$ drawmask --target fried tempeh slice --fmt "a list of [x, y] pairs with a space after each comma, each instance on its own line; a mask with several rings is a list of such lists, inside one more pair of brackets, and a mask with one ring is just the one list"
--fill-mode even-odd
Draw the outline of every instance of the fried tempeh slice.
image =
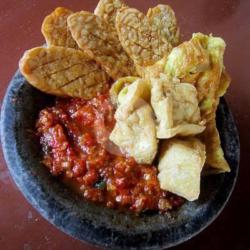
[[167, 40], [159, 36], [158, 27], [150, 25], [148, 18], [142, 13], [136, 9], [132, 8], [123, 8], [118, 11], [116, 19], [116, 27], [119, 39], [123, 47], [129, 55], [133, 60], [136, 66], [148, 66], [152, 65], [159, 60], [164, 57], [164, 55], [168, 54], [171, 49], [171, 44], [167, 42]]
[[115, 26], [116, 16], [119, 9], [126, 6], [121, 0], [100, 0], [98, 4], [95, 9], [94, 14], [105, 20], [105, 21], [111, 25], [115, 28]]
[[68, 25], [70, 29], [72, 35], [75, 40], [80, 48], [88, 53], [88, 55], [98, 62], [114, 80], [118, 79], [121, 77], [131, 75], [136, 75], [136, 70], [132, 61], [122, 47], [120, 43], [117, 35], [115, 30], [105, 21], [92, 13], [84, 11], [82, 11], [71, 15], [68, 19]]
[[97, 95], [97, 93], [102, 92], [108, 89], [108, 75], [98, 66], [96, 62], [91, 59], [82, 51], [68, 48], [52, 46], [48, 48], [39, 47], [26, 51], [19, 63], [19, 67], [21, 72], [30, 84], [42, 91], [51, 94], [61, 96], [82, 97], [80, 98], [89, 99]]
[[180, 40], [180, 30], [178, 26], [174, 11], [173, 10], [170, 6], [161, 4], [153, 8], [150, 8], [147, 13], [147, 16], [151, 25], [156, 27], [158, 29], [159, 33], [160, 36], [163, 37], [170, 43], [174, 46], [178, 45]]
[[70, 31], [68, 30], [67, 23], [67, 17], [73, 13], [71, 10], [61, 7], [57, 7], [52, 13], [45, 17], [45, 18], [42, 25], [41, 30], [42, 33], [45, 38], [47, 45], [50, 46], [54, 45], [55, 46], [61, 46], [71, 48], [78, 48], [77, 44], [76, 43], [72, 37]]

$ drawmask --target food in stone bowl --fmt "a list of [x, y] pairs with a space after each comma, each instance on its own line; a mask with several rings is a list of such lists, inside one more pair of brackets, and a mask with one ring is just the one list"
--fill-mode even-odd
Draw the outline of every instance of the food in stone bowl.
[[44, 155], [43, 162], [52, 175], [57, 176], [75, 188], [84, 198], [111, 208], [128, 209], [137, 213], [153, 210], [163, 212], [178, 208], [187, 200], [192, 201], [199, 198], [200, 190], [200, 177], [202, 173], [218, 173], [231, 171], [224, 157], [215, 121], [219, 98], [225, 94], [231, 80], [222, 61], [226, 45], [222, 38], [195, 32], [189, 41], [180, 42], [180, 30], [173, 10], [168, 5], [159, 5], [149, 10], [147, 15], [122, 3], [112, 6], [106, 1], [100, 1], [94, 13], [82, 11], [76, 13], [61, 7], [56, 9], [43, 20], [42, 31], [46, 41], [46, 47], [39, 47], [26, 51], [19, 64], [20, 71], [30, 84], [44, 92], [57, 96], [55, 104], [40, 111], [36, 126]]
[[[195, 32], [188, 41], [181, 41], [181, 32], [174, 12], [170, 6], [160, 4], [150, 9], [144, 14], [119, 0], [101, 0], [93, 13], [85, 11], [75, 12], [61, 7], [57, 8], [43, 20], [42, 31], [47, 45], [27, 50], [19, 62], [20, 72], [14, 78], [7, 93], [2, 114], [4, 118], [1, 132], [5, 157], [16, 182], [30, 202], [50, 221], [61, 229], [78, 238], [102, 246], [127, 249], [134, 248], [147, 249], [173, 246], [188, 239], [202, 230], [220, 213], [231, 193], [237, 176], [239, 156], [239, 142], [233, 119], [222, 97], [232, 81], [224, 65], [223, 58], [226, 45], [222, 38]], [[16, 152], [15, 160], [11, 157], [12, 152]], [[26, 131], [35, 131], [32, 136]]]

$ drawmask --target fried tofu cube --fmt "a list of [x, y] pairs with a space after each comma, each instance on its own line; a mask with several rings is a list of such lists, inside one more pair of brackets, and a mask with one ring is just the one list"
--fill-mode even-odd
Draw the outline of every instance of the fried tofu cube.
[[155, 124], [153, 117], [152, 109], [149, 104], [145, 104], [133, 110], [128, 116], [127, 119], [122, 120], [118, 120], [110, 136], [110, 140], [114, 142], [121, 150], [121, 151], [135, 159], [137, 163], [142, 164], [151, 164], [154, 159], [157, 152], [157, 144]]
[[169, 82], [163, 75], [162, 78], [156, 79], [158, 78], [151, 79], [151, 104], [153, 108], [155, 115], [157, 119], [157, 138], [164, 139], [170, 138], [176, 136], [176, 135], [187, 136], [198, 134], [204, 131], [205, 127], [203, 125], [201, 120], [199, 106], [198, 108], [197, 92], [194, 86], [190, 84], [186, 83], [177, 83], [177, 84]]
[[147, 81], [143, 79], [139, 79], [130, 85], [122, 89], [122, 90], [118, 96], [118, 108], [115, 114], [116, 124], [110, 136], [110, 140], [116, 144], [120, 149], [124, 153], [134, 158], [138, 164], [151, 164], [154, 159], [157, 152], [157, 146], [158, 142], [156, 138], [156, 128], [152, 108], [148, 103], [150, 99], [150, 87], [147, 82]]
[[160, 187], [164, 190], [169, 191], [182, 197], [190, 201], [198, 199], [200, 192], [200, 179], [201, 171], [205, 162], [206, 155], [205, 150], [205, 146], [198, 139], [194, 138], [186, 138], [185, 140], [177, 139], [165, 140], [161, 146], [159, 162], [158, 168], [159, 170], [158, 178], [160, 183]]

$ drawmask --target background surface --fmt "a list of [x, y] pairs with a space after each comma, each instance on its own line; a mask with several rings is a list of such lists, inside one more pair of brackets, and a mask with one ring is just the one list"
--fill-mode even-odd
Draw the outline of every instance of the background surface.
[[[250, 142], [249, 132], [250, 128], [250, 43], [250, 0], [244, 0], [174, 0], [170, 1], [158, 0], [127, 0], [128, 5], [136, 7], [145, 12], [148, 8], [160, 3], [168, 3], [174, 8], [180, 25], [183, 40], [190, 38], [193, 32], [213, 33], [224, 38], [227, 44], [225, 59], [225, 65], [233, 80], [226, 98], [234, 114], [240, 132], [241, 142], [241, 164], [238, 182], [229, 203], [219, 217], [210, 227], [193, 239], [173, 249], [180, 250], [200, 249], [205, 250], [230, 249], [241, 250], [250, 249], [249, 236], [249, 230], [245, 229], [249, 224], [250, 198], [250, 181], [248, 173], [250, 173], [248, 161]], [[9, 250], [21, 249], [26, 250], [63, 250], [72, 249], [77, 250], [84, 249], [88, 250], [97, 249], [72, 238], [59, 231], [42, 218], [26, 201], [13, 182], [7, 169], [1, 151], [0, 154], [0, 249]], [[92, 11], [99, 0], [42, 0], [0, 0], [0, 97], [1, 103], [9, 81], [17, 68], [19, 59], [25, 50], [43, 44], [44, 40], [40, 32], [40, 28], [43, 18], [57, 6], [64, 6], [76, 11], [82, 9]]]

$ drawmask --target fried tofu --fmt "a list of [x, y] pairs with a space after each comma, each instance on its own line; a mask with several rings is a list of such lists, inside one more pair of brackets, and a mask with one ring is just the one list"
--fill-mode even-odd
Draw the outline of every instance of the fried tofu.
[[111, 101], [113, 105], [117, 106], [118, 102], [118, 96], [121, 90], [125, 87], [129, 85], [140, 78], [132, 76], [128, 76], [126, 77], [120, 78], [115, 82], [112, 85], [109, 92], [110, 94]]
[[198, 199], [200, 192], [200, 180], [201, 172], [205, 162], [206, 155], [205, 146], [196, 138], [186, 138], [184, 139], [174, 139], [166, 140], [162, 143], [160, 151], [158, 170], [159, 170], [158, 179], [159, 180], [161, 189], [171, 192], [180, 196], [190, 201]]
[[148, 103], [150, 96], [150, 90], [149, 86], [145, 80], [139, 79], [132, 84], [123, 89], [120, 93], [118, 97], [118, 107], [115, 116], [116, 120], [116, 124], [113, 130], [110, 135], [110, 140], [116, 144], [121, 150], [121, 151], [135, 159], [137, 163], [144, 164], [151, 164], [154, 159], [157, 152], [157, 148], [156, 129], [155, 123], [153, 115], [153, 111], [151, 107]]
[[157, 138], [161, 139], [165, 139], [173, 137], [177, 135], [184, 136], [188, 136], [198, 134], [204, 131], [205, 128], [202, 121], [201, 122], [200, 111], [198, 105], [197, 92], [194, 86], [190, 84], [186, 83], [177, 83], [177, 84], [169, 82], [167, 78], [163, 74], [161, 79], [151, 78], [151, 104], [153, 108], [155, 115], [157, 119]]
[[201, 134], [201, 139], [204, 143], [206, 147], [207, 158], [206, 159], [206, 163], [208, 167], [205, 168], [205, 172], [208, 173], [215, 173], [230, 172], [230, 168], [224, 156], [224, 153], [221, 144], [219, 133], [216, 127], [216, 123], [215, 119], [213, 119], [206, 125], [206, 129], [202, 135]]
[[172, 50], [167, 59], [165, 67], [165, 72], [169, 78], [175, 79], [176, 78], [183, 82], [192, 83], [196, 87], [198, 94], [199, 105], [201, 112], [202, 119], [210, 119], [209, 117], [216, 111], [220, 94], [219, 91], [221, 76], [224, 68], [223, 59], [226, 43], [219, 37], [208, 36], [201, 33], [195, 33], [190, 41], [185, 42]]

